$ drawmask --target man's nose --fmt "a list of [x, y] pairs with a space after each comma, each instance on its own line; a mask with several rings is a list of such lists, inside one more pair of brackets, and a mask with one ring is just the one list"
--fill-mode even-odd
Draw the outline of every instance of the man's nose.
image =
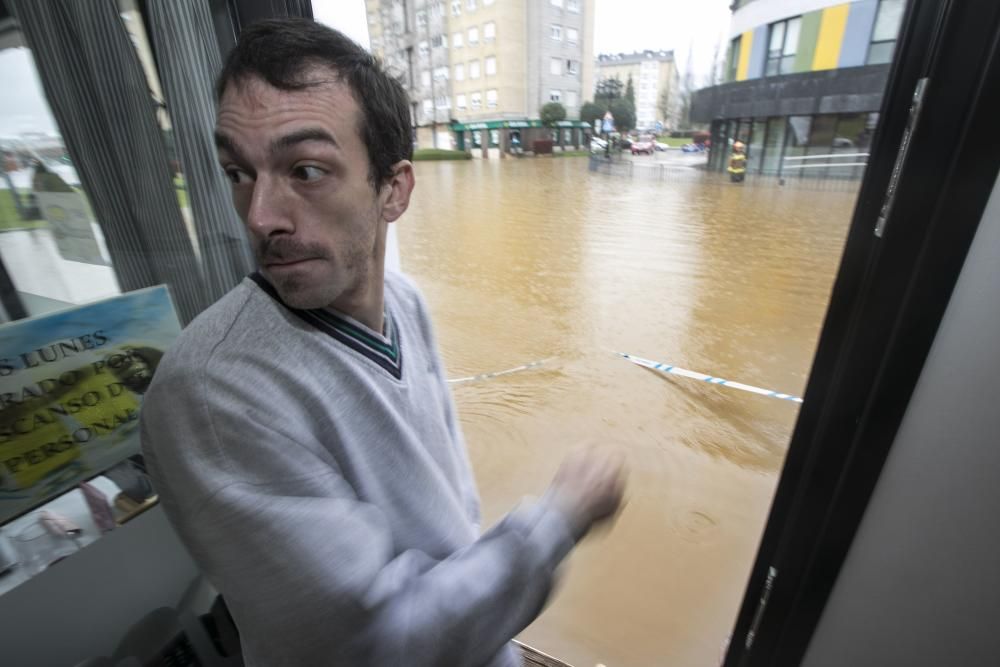
[[277, 233], [293, 233], [294, 227], [287, 204], [287, 194], [283, 189], [280, 182], [273, 178], [263, 175], [259, 175], [255, 183], [246, 220], [249, 231], [254, 235], [261, 238], [265, 238]]

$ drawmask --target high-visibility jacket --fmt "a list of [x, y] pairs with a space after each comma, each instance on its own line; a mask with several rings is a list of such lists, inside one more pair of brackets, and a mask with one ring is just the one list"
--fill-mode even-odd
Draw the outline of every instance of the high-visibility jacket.
[[733, 153], [729, 162], [728, 172], [734, 174], [741, 174], [745, 172], [746, 168], [746, 155], [743, 153]]

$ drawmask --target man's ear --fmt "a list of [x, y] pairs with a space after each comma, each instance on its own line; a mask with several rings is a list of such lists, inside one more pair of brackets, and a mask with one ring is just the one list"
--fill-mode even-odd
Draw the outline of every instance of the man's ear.
[[394, 222], [407, 210], [412, 192], [415, 185], [415, 179], [412, 162], [403, 159], [392, 166], [392, 175], [382, 186], [380, 197], [384, 198], [382, 208], [382, 217], [387, 222]]

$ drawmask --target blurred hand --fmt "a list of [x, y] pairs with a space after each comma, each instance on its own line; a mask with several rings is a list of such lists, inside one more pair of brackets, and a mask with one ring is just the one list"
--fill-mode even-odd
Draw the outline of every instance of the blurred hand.
[[627, 474], [624, 457], [620, 452], [604, 449], [581, 449], [570, 454], [562, 463], [550, 486], [546, 496], [563, 514], [570, 524], [574, 536], [578, 541], [594, 526], [613, 518], [621, 505]]

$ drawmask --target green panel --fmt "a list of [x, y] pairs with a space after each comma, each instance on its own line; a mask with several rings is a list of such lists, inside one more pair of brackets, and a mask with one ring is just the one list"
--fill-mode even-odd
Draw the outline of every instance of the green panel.
[[798, 46], [794, 63], [794, 73], [811, 71], [822, 18], [822, 10], [818, 10], [803, 15]]

